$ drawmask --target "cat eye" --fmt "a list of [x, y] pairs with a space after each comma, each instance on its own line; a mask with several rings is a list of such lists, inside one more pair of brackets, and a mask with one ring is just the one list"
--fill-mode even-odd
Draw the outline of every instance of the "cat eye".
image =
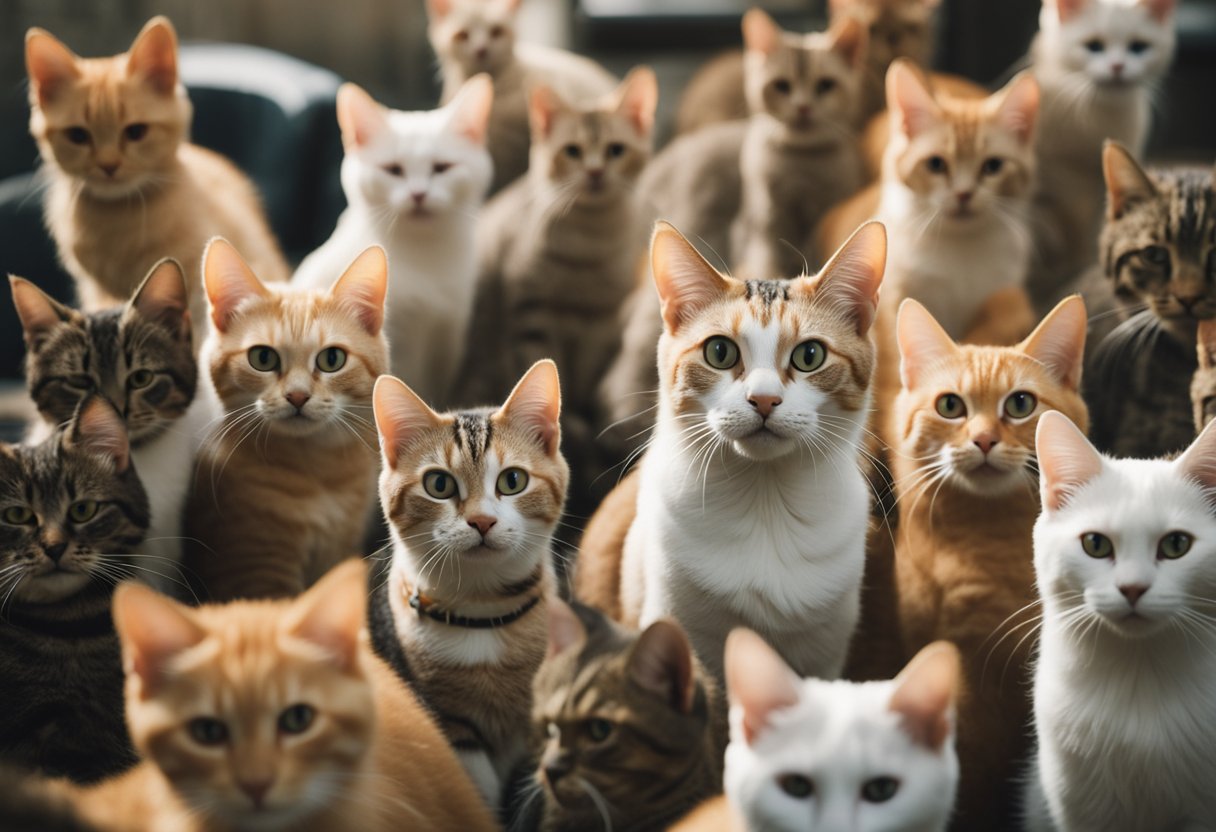
[[783, 95], [786, 95], [790, 93], [792, 89], [791, 82], [783, 78], [781, 79], [777, 79], [772, 82], [772, 86], [774, 90]]
[[739, 362], [739, 348], [731, 339], [721, 336], [713, 336], [704, 343], [703, 352], [705, 360], [711, 367], [721, 370], [727, 370], [732, 368]]
[[432, 169], [433, 174], [438, 175], [444, 173], [452, 167], [452, 164], [447, 162], [437, 162], [433, 164]]
[[1142, 258], [1147, 262], [1156, 265], [1163, 265], [1169, 262], [1170, 258], [1168, 250], [1161, 246], [1154, 245], [1147, 247], [1140, 252]]
[[83, 145], [91, 142], [91, 133], [84, 127], [75, 126], [67, 128], [64, 132], [67, 138], [72, 144]]
[[1159, 542], [1157, 556], [1164, 559], [1176, 559], [1180, 558], [1189, 552], [1194, 542], [1194, 537], [1186, 532], [1175, 531], [1167, 534]]
[[1098, 53], [1105, 50], [1105, 44], [1103, 40], [1095, 38], [1089, 40], [1084, 43], [1084, 47], [1091, 53]]
[[814, 791], [814, 786], [812, 781], [808, 778], [802, 775], [796, 774], [784, 774], [777, 779], [778, 784], [783, 791], [788, 795], [797, 799], [805, 799], [811, 796]]
[[609, 144], [606, 149], [607, 155], [611, 158], [617, 158], [624, 155], [626, 147], [623, 143], [615, 142]]
[[956, 419], [964, 417], [967, 413], [967, 409], [965, 404], [961, 397], [956, 394], [951, 393], [947, 393], [939, 396], [936, 401], [935, 407], [938, 414], [947, 419]]
[[944, 157], [937, 155], [929, 157], [926, 161], [926, 167], [931, 173], [938, 174], [945, 173], [948, 169], [948, 165]]
[[526, 487], [529, 481], [528, 473], [519, 468], [508, 468], [499, 475], [496, 484], [497, 491], [502, 495], [510, 496], [522, 492]]
[[345, 350], [339, 347], [331, 347], [322, 350], [318, 355], [316, 361], [317, 368], [323, 372], [330, 373], [336, 372], [345, 365], [347, 358], [347, 354]]
[[824, 95], [830, 92], [836, 88], [838, 84], [837, 80], [833, 78], [824, 78], [817, 81], [815, 89], [817, 95]]
[[125, 127], [124, 132], [127, 139], [131, 141], [138, 141], [145, 137], [148, 131], [148, 125], [144, 123], [133, 123]]
[[871, 803], [880, 803], [888, 801], [897, 793], [900, 784], [898, 780], [889, 776], [880, 776], [869, 780], [864, 783], [861, 790], [862, 799]]
[[399, 164], [393, 163], [382, 166], [382, 170], [391, 175], [396, 177], [400, 177], [404, 175], [404, 168]]
[[128, 377], [127, 381], [129, 386], [133, 389], [140, 389], [148, 387], [154, 381], [154, 375], [151, 370], [144, 369], [140, 369], [131, 373]]
[[981, 173], [985, 175], [994, 175], [1000, 172], [1003, 168], [1004, 160], [998, 157], [991, 157], [983, 161], [981, 168]]
[[278, 369], [280, 365], [280, 359], [278, 354], [273, 348], [263, 345], [259, 345], [251, 348], [248, 352], [248, 360], [251, 367], [260, 372], [270, 372]]
[[603, 742], [611, 735], [615, 726], [611, 721], [604, 719], [590, 719], [585, 724], [586, 731], [590, 739], [594, 742]]
[[97, 501], [93, 500], [82, 500], [71, 504], [68, 511], [69, 519], [74, 523], [79, 524], [87, 522], [95, 517], [98, 511], [99, 505]]
[[497, 25], [491, 28], [489, 33], [491, 38], [496, 38], [501, 37], [504, 33], [504, 27]]
[[564, 146], [563, 151], [567, 157], [574, 159], [578, 159], [581, 157], [582, 153], [581, 147], [575, 144], [568, 144]]
[[1144, 53], [1150, 48], [1150, 44], [1146, 41], [1142, 40], [1134, 40], [1129, 43], [1127, 48], [1129, 53], [1137, 55]]
[[5, 523], [12, 525], [25, 525], [31, 523], [34, 517], [33, 511], [28, 506], [12, 506], [5, 509], [0, 515]]
[[214, 746], [224, 743], [228, 738], [228, 730], [226, 725], [220, 720], [208, 717], [198, 717], [190, 721], [188, 726], [191, 736], [197, 743], [207, 746]]
[[457, 494], [457, 484], [455, 478], [448, 472], [441, 470], [433, 470], [426, 473], [423, 478], [424, 489], [428, 495], [436, 499], [443, 500], [449, 499]]
[[467, 30], [461, 30], [456, 32], [453, 39], [459, 42], [466, 42], [469, 38], [469, 34]]
[[827, 348], [818, 340], [809, 340], [796, 346], [791, 357], [791, 364], [799, 371], [809, 373], [819, 369], [825, 363], [827, 355]]
[[313, 724], [316, 714], [315, 709], [310, 705], [299, 703], [286, 708], [279, 716], [277, 723], [279, 731], [289, 734], [299, 734], [304, 732]]
[[1031, 393], [1023, 391], [1016, 391], [1008, 396], [1004, 404], [1004, 414], [1013, 419], [1023, 419], [1033, 414], [1037, 406], [1037, 398]]
[[1114, 554], [1113, 544], [1109, 538], [1099, 533], [1089, 532], [1081, 535], [1081, 540], [1083, 551], [1092, 558], [1101, 559], [1111, 558]]

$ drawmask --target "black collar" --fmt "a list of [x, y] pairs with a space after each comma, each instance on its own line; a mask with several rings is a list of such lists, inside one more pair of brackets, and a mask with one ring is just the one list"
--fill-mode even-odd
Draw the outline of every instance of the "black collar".
[[[506, 626], [520, 619], [534, 608], [541, 600], [541, 594], [533, 595], [520, 606], [510, 612], [499, 616], [487, 617], [470, 617], [457, 614], [452, 609], [444, 609], [442, 604], [423, 593], [420, 587], [415, 587], [411, 593], [406, 583], [403, 588], [408, 594], [408, 604], [415, 611], [419, 618], [425, 616], [437, 622], [452, 626], [471, 629], [494, 629]], [[537, 586], [542, 579], [542, 569], [539, 565], [535, 571], [528, 579], [504, 588], [503, 597], [521, 595]]]

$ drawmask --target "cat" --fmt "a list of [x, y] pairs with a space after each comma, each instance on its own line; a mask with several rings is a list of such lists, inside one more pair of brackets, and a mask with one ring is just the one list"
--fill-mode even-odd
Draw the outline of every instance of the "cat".
[[533, 678], [546, 652], [546, 611], [555, 583], [549, 544], [562, 512], [570, 472], [559, 450], [561, 400], [556, 366], [546, 359], [528, 370], [501, 407], [437, 414], [399, 380], [384, 376], [376, 384], [374, 406], [383, 459], [379, 494], [392, 539], [391, 565], [372, 600], [371, 628], [374, 647], [427, 703], [487, 802], [494, 810], [503, 806], [505, 789], [521, 765], [527, 765]]
[[673, 832], [831, 832], [945, 832], [959, 779], [959, 762], [955, 749], [955, 709], [962, 685], [959, 650], [948, 642], [936, 642], [923, 648], [893, 680], [862, 683], [800, 679], [763, 639], [742, 628], [731, 633], [726, 646], [727, 682], [731, 705], [731, 740], [726, 753], [725, 796], [709, 803], [673, 828]]
[[132, 457], [150, 501], [151, 522], [141, 549], [144, 574], [161, 590], [184, 587], [179, 568], [182, 548], [182, 517], [196, 453], [217, 407], [206, 386], [197, 384], [197, 365], [193, 351], [188, 291], [182, 267], [168, 258], [155, 265], [126, 304], [99, 312], [83, 313], [59, 303], [25, 279], [9, 276], [13, 300], [23, 327], [26, 348], [25, 371], [29, 392], [45, 424], [35, 427], [35, 436], [69, 420], [80, 402], [96, 391], [118, 406], [126, 424]]
[[1103, 189], [1101, 154], [1103, 143], [1110, 138], [1124, 144], [1137, 156], [1143, 152], [1151, 124], [1152, 91], [1168, 71], [1176, 47], [1173, 17], [1176, 0], [1043, 0], [1039, 33], [1031, 49], [1031, 66], [1043, 92], [1039, 136], [1039, 179], [1033, 207], [1035, 266], [1030, 273], [1029, 290], [1040, 309], [1056, 301], [1063, 287], [1095, 261], [1097, 238], [1102, 225], [1101, 204]]
[[68, 797], [80, 817], [104, 829], [192, 832], [307, 829], [322, 832], [394, 830], [404, 828], [490, 830], [496, 827], [419, 699], [366, 646], [366, 570], [361, 562], [348, 562], [334, 569], [304, 595], [291, 601], [244, 601], [225, 606], [185, 607], [142, 586], [124, 584], [114, 595], [114, 618], [121, 637], [126, 678], [126, 715], [143, 761], [130, 772], [86, 789], [52, 783], [52, 793]]
[[122, 678], [118, 644], [108, 607], [115, 582], [140, 573], [138, 559], [132, 556], [144, 538], [149, 521], [148, 499], [132, 460], [124, 424], [112, 406], [99, 396], [88, 396], [77, 406], [70, 421], [37, 445], [0, 445], [0, 672], [4, 679], [0, 701], [0, 759], [51, 776], [64, 776], [83, 781], [95, 780], [130, 766], [136, 760], [122, 717]]
[[644, 626], [665, 615], [673, 618], [687, 631], [697, 657], [716, 681], [723, 679], [722, 649], [729, 629], [743, 624], [764, 634], [800, 673], [830, 678], [839, 675], [857, 618], [869, 498], [858, 460], [860, 436], [867, 414], [875, 351], [869, 336], [886, 256], [885, 232], [879, 223], [864, 225], [818, 274], [786, 280], [740, 281], [718, 273], [674, 227], [660, 222], [651, 244], [652, 271], [662, 303], [664, 332], [659, 344], [660, 414], [638, 474], [637, 493], [632, 511], [619, 511], [615, 525], [628, 527], [623, 549], [601, 545], [621, 535], [605, 526], [580, 552], [575, 594], [584, 599], [605, 594], [583, 574], [619, 586], [623, 621]]
[[1211, 497], [1216, 484], [1216, 430], [1210, 426], [1175, 460], [1114, 459], [1099, 454], [1063, 415], [1047, 412], [1038, 425], [1037, 442], [1043, 510], [1034, 527], [1034, 562], [1042, 603], [1042, 626], [1034, 675], [1034, 712], [1038, 741], [1037, 757], [1026, 783], [1026, 831], [1116, 829], [1134, 832], [1211, 829], [1216, 823], [1216, 800], [1210, 786], [1216, 776], [1211, 678], [1216, 674], [1216, 649], [1210, 624], [1216, 576], [1216, 522]]
[[1216, 414], [1216, 346], [1216, 320], [1199, 321], [1197, 336], [1197, 350], [1198, 366], [1192, 378], [1190, 390], [1196, 434], [1201, 432]]
[[524, 174], [529, 166], [529, 140], [528, 95], [533, 86], [547, 85], [568, 101], [589, 101], [609, 94], [617, 85], [617, 79], [591, 59], [560, 49], [517, 41], [517, 13], [522, 0], [428, 0], [428, 36], [439, 61], [443, 82], [442, 101], [449, 102], [468, 79], [479, 73], [488, 73], [494, 81], [494, 98], [489, 121], [487, 146], [493, 158], [494, 172], [492, 191], [497, 192]]
[[537, 827], [543, 832], [572, 832], [603, 827], [636, 830], [661, 830], [705, 798], [721, 790], [722, 746], [714, 731], [717, 691], [694, 661], [687, 638], [676, 623], [662, 618], [640, 633], [625, 630], [594, 609], [575, 602], [570, 608], [556, 599], [550, 603], [548, 654], [533, 683], [533, 745], [541, 751], [531, 800], [541, 799], [543, 811]]
[[186, 142], [193, 109], [178, 76], [177, 36], [169, 20], [158, 15], [144, 26], [127, 53], [108, 58], [81, 59], [46, 31], [34, 27], [26, 34], [25, 53], [30, 85], [30, 129], [40, 149], [48, 184], [45, 206], [46, 223], [66, 269], [74, 278], [84, 311], [101, 311], [127, 300], [153, 265], [169, 255], [186, 266], [195, 345], [201, 345], [206, 329], [206, 307], [198, 265], [207, 240], [218, 233], [233, 240], [267, 281], [286, 280], [289, 271], [267, 222], [254, 186], [235, 166], [217, 154]]
[[386, 316], [391, 372], [403, 378], [429, 400], [446, 401], [461, 361], [473, 307], [476, 278], [475, 231], [477, 214], [491, 180], [492, 164], [484, 143], [494, 88], [486, 75], [472, 77], [446, 107], [430, 112], [387, 111], [356, 85], [346, 84], [338, 92], [337, 107], [346, 153], [342, 166], [342, 181], [348, 204], [331, 238], [302, 262], [292, 279], [293, 285], [322, 290], [366, 247], [378, 244], [387, 251], [391, 277]]
[[[1035, 600], [1030, 534], [1040, 506], [1034, 488], [1034, 429], [1042, 412], [1057, 408], [1084, 426], [1088, 415], [1079, 393], [1086, 329], [1084, 303], [1076, 296], [1065, 300], [1020, 344], [1013, 347], [958, 345], [922, 305], [908, 298], [900, 308], [897, 327], [903, 385], [895, 404], [891, 456], [897, 499], [898, 527], [894, 534], [895, 628], [868, 628], [878, 640], [900, 639], [905, 658], [934, 640], [948, 639], [961, 649], [967, 694], [959, 705], [959, 753], [962, 770], [957, 828], [1007, 829], [1016, 813], [1013, 785], [1026, 749], [1030, 706], [1026, 693], [1029, 652], [1022, 615]], [[883, 616], [884, 610], [871, 606], [866, 619]], [[867, 652], [872, 646], [858, 642], [854, 652]]]
[[223, 422], [208, 436], [201, 451], [187, 507], [186, 572], [211, 601], [297, 595], [339, 561], [362, 551], [363, 534], [375, 505], [376, 452], [369, 411], [375, 379], [387, 369], [388, 351], [383, 329], [384, 302], [388, 277], [384, 251], [375, 245], [359, 256], [327, 291], [262, 283], [229, 242], [217, 237], [207, 248], [203, 270], [213, 329], [200, 358], [224, 408]]

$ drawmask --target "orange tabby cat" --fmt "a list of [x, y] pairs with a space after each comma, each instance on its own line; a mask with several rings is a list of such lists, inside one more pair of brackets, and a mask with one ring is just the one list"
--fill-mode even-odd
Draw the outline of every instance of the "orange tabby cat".
[[121, 638], [126, 672], [126, 714], [134, 742], [145, 761], [125, 774], [90, 788], [55, 783], [51, 788], [69, 797], [80, 817], [100, 829], [193, 832], [306, 829], [310, 832], [333, 832], [414, 829], [491, 830], [495, 825], [428, 713], [409, 689], [368, 647], [365, 630], [366, 570], [361, 562], [347, 562], [331, 572], [309, 592], [292, 602], [246, 602], [190, 609], [135, 583], [123, 585], [114, 594], [114, 619]]
[[169, 255], [186, 267], [196, 345], [201, 344], [206, 325], [205, 304], [198, 268], [205, 243], [218, 234], [233, 241], [266, 281], [286, 280], [289, 272], [265, 218], [254, 185], [225, 158], [186, 141], [193, 109], [178, 76], [177, 38], [170, 21], [156, 16], [145, 25], [127, 53], [105, 58], [82, 59], [46, 31], [34, 27], [26, 34], [26, 61], [30, 84], [30, 129], [39, 146], [50, 184], [45, 205], [46, 221], [65, 266], [75, 279], [84, 310], [93, 312], [126, 300], [155, 263]]

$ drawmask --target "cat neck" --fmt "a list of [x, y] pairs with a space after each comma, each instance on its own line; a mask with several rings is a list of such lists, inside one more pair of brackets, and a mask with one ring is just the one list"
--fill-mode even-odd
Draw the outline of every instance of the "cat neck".
[[242, 413], [224, 415], [222, 423], [203, 444], [215, 456], [228, 453], [246, 455], [254, 455], [266, 465], [315, 471], [318, 462], [324, 461], [327, 470], [338, 471], [357, 465], [360, 471], [366, 470], [368, 457], [375, 457], [378, 439], [374, 427], [366, 424], [366, 420], [351, 420], [344, 423], [335, 422], [317, 427], [307, 434], [293, 435], [268, 427], [264, 429], [250, 427], [242, 418]]
[[362, 237], [372, 239], [389, 249], [398, 241], [409, 245], [411, 257], [417, 254], [424, 257], [431, 252], [438, 252], [450, 256], [453, 246], [463, 246], [474, 237], [475, 223], [461, 206], [452, 205], [443, 214], [429, 214], [424, 217], [414, 216], [408, 211], [396, 212], [352, 200], [340, 220], [342, 226], [349, 227]]
[[766, 112], [752, 114], [748, 121], [747, 136], [749, 145], [759, 141], [768, 151], [787, 156], [807, 156], [812, 157], [834, 153], [855, 140], [851, 127], [841, 124], [828, 129], [820, 129], [810, 133], [793, 128]]

